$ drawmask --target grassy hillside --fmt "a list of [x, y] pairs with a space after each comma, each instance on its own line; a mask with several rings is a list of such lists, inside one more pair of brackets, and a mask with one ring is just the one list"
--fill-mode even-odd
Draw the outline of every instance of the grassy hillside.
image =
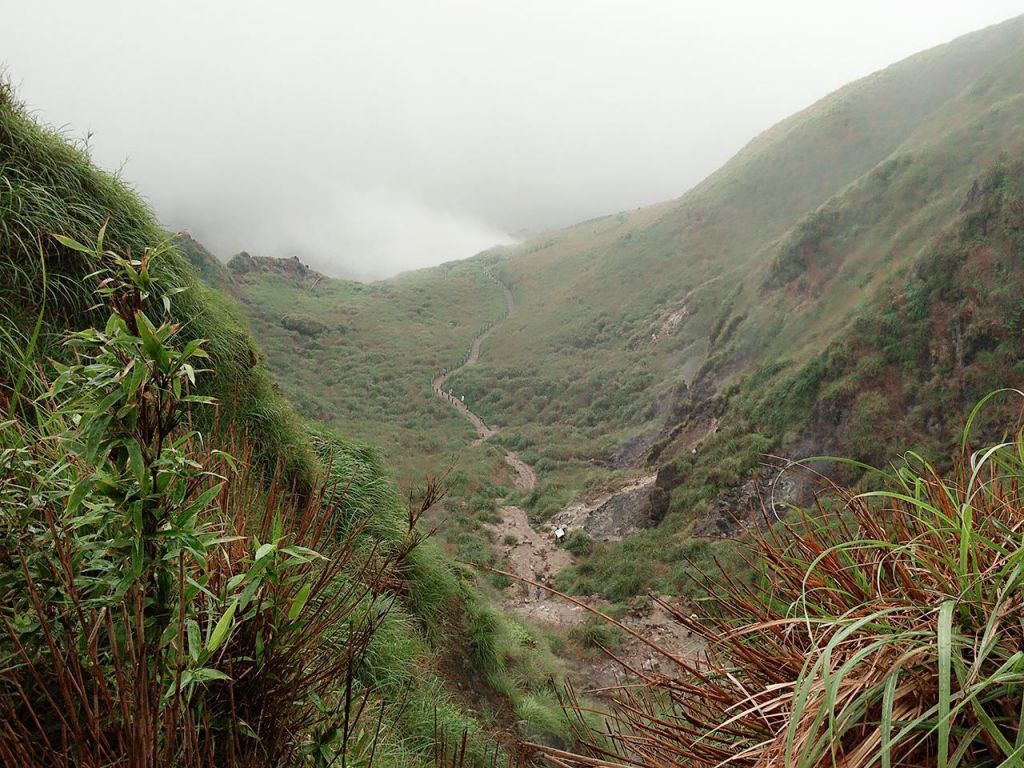
[[[583, 458], [608, 456], [632, 436], [643, 446], [669, 414], [683, 386], [713, 391], [763, 362], [800, 358], [820, 349], [881, 289], [957, 211], [973, 182], [1000, 153], [1019, 149], [1020, 56], [1024, 22], [1018, 19], [916, 56], [844, 88], [761, 135], [721, 169], [677, 201], [601, 219], [546, 236], [510, 252], [501, 272], [511, 284], [523, 311], [490, 339], [487, 359], [455, 383], [482, 400], [484, 417], [517, 428], [551, 466], [549, 477], [573, 482], [574, 469]], [[820, 264], [788, 291], [771, 290], [786, 272], [787, 254], [824, 253], [834, 246], [850, 255], [830, 261], [825, 281]], [[838, 231], [820, 250], [814, 239], [825, 222]]]
[[[910, 452], [938, 463], [957, 452], [952, 442], [974, 403], [996, 388], [1021, 386], [1024, 376], [1024, 334], [1020, 331], [1024, 296], [1020, 258], [1024, 250], [1024, 157], [997, 163], [981, 176], [951, 223], [930, 240], [907, 269], [827, 345], [801, 364], [785, 361], [766, 363], [712, 400], [693, 405], [660, 453], [659, 481], [672, 491], [672, 511], [660, 526], [619, 545], [598, 548], [593, 557], [562, 576], [564, 587], [584, 594], [602, 590], [620, 598], [648, 589], [695, 592], [690, 563], [716, 555], [733, 558], [728, 544], [706, 536], [736, 530], [733, 518], [761, 505], [749, 478], [756, 475], [766, 499], [778, 471], [758, 468], [765, 454], [795, 457], [842, 455], [876, 467], [898, 458], [895, 451]], [[1019, 402], [992, 404], [975, 426], [976, 434], [992, 441], [1000, 439], [1005, 425], [1018, 422]], [[709, 409], [718, 413], [721, 427], [692, 454], [686, 428], [706, 417]], [[818, 462], [812, 468], [852, 483], [860, 478], [859, 466]], [[803, 483], [812, 478], [796, 468], [786, 475], [788, 482]]]
[[[875, 474], [876, 492], [856, 494], [835, 486], [835, 510], [805, 511], [752, 538], [749, 562], [761, 577], [751, 582], [737, 579], [733, 568], [715, 574], [721, 591], [695, 612], [676, 611], [679, 628], [706, 639], [708, 652], [697, 661], [678, 657], [656, 639], [653, 650], [667, 661], [670, 670], [621, 687], [615, 694], [612, 713], [598, 729], [579, 727], [580, 736], [589, 746], [586, 757], [552, 755], [568, 765], [587, 766], [613, 755], [619, 763], [640, 768], [683, 765], [693, 768], [784, 766], [1016, 766], [1024, 754], [1021, 724], [1024, 707], [1020, 694], [1020, 625], [1007, 606], [1021, 600], [1021, 524], [1024, 519], [1019, 480], [1023, 447], [1018, 419], [1001, 423], [1007, 437], [995, 445], [974, 441], [973, 419], [999, 400], [991, 397], [974, 411], [953, 449], [938, 466], [913, 455]], [[1000, 395], [1020, 408], [1020, 391]]]
[[[684, 556], [706, 557], [723, 546], [694, 536], [733, 529], [721, 512], [746, 506], [754, 496], [749, 480], [767, 451], [795, 457], [837, 450], [884, 462], [899, 445], [941, 449], [935, 436], [962, 418], [963, 409], [980, 391], [1017, 383], [1016, 338], [1010, 329], [981, 331], [975, 322], [999, 323], [985, 311], [964, 309], [972, 300], [1013, 318], [1020, 285], [1007, 277], [1019, 245], [1012, 222], [963, 232], [973, 218], [1014, 216], [1024, 101], [1024, 18], [1018, 18], [911, 57], [837, 91], [760, 135], [717, 172], [677, 200], [585, 222], [485, 256], [516, 297], [517, 313], [490, 336], [479, 363], [450, 380], [488, 423], [504, 428], [492, 441], [513, 447], [538, 470], [540, 484], [525, 501], [536, 519], [546, 517], [571, 500], [617, 486], [626, 474], [659, 470], [658, 484], [670, 495], [670, 511], [660, 529], [621, 544], [600, 548], [563, 582], [578, 592], [602, 591], [620, 599], [652, 586], [670, 591], [683, 589]], [[437, 320], [428, 328], [385, 313], [388, 302], [359, 302], [357, 324], [379, 338], [401, 338], [412, 347], [439, 347], [445, 329]], [[288, 389], [314, 386], [321, 373], [283, 349], [272, 360], [289, 371]], [[379, 441], [415, 442], [417, 430], [401, 417], [384, 419]], [[447, 269], [418, 274], [423, 294], [446, 290]], [[424, 392], [431, 362], [420, 355], [409, 368], [394, 358], [394, 378], [413, 368]], [[937, 305], [925, 274], [938, 264], [948, 282]], [[402, 290], [402, 281], [388, 281], [367, 291], [391, 297]], [[975, 247], [1004, 272], [971, 267]], [[328, 304], [303, 304], [309, 316], [324, 323]], [[963, 382], [955, 397], [944, 386], [950, 374]], [[242, 291], [258, 305], [258, 288], [250, 283]], [[947, 317], [923, 319], [939, 306]]]
[[[60, 405], [45, 414], [46, 390], [63, 364], [88, 359], [64, 342], [70, 332], [89, 331], [79, 342], [109, 347], [108, 356], [135, 345], [152, 355], [151, 344], [167, 343], [182, 349], [199, 340], [209, 355], [190, 395], [216, 398], [217, 408], [188, 408], [179, 424], [198, 428], [202, 461], [219, 462], [213, 447], [235, 451], [264, 486], [251, 492], [301, 516], [309, 504], [324, 512], [340, 532], [358, 526], [356, 560], [395, 564], [395, 571], [372, 585], [374, 600], [391, 608], [354, 671], [358, 681], [382, 707], [384, 729], [377, 761], [388, 765], [432, 763], [438, 743], [456, 744], [468, 733], [467, 757], [474, 764], [493, 759], [496, 728], [558, 740], [559, 718], [550, 678], [561, 673], [539, 637], [493, 611], [475, 575], [448, 558], [411, 523], [411, 513], [374, 449], [306, 425], [274, 384], [236, 304], [201, 280], [197, 269], [216, 285], [227, 273], [194, 240], [178, 238], [176, 248], [141, 199], [116, 178], [93, 167], [85, 149], [68, 143], [61, 135], [35, 122], [6, 86], [0, 92], [0, 405], [5, 415], [2, 438], [4, 461], [18, 460], [27, 451], [85, 447], [84, 458], [33, 458], [24, 464], [32, 482], [56, 483], [59, 473], [89, 470], [95, 460], [101, 482], [89, 480], [50, 524], [63, 526], [77, 504], [122, 514], [101, 492], [116, 480], [101, 463], [148, 457], [146, 442], [138, 454], [132, 434], [95, 456], [106, 429], [127, 411], [99, 412], [78, 421]], [[26, 619], [20, 573], [10, 559], [9, 536], [48, 535], [42, 508], [17, 506], [25, 489], [8, 474], [1, 499], [0, 614], [20, 627]], [[114, 342], [108, 316], [127, 301], [139, 303], [140, 311], [165, 319], [156, 341], [126, 334]], [[87, 253], [102, 232], [104, 250], [137, 261], [121, 268], [136, 286]], [[0, 695], [6, 717], [23, 716], [3, 676]], [[334, 706], [345, 691], [344, 674], [319, 691]], [[5, 638], [0, 644], [6, 674], [18, 671], [5, 663], [14, 652]], [[41, 439], [55, 424], [68, 431], [69, 438]], [[252, 549], [263, 553], [268, 529], [260, 529]], [[88, 441], [80, 441], [74, 430], [96, 424]], [[99, 375], [99, 364], [83, 367], [75, 376]], [[235, 525], [256, 525], [243, 511], [233, 518]], [[344, 642], [323, 669], [346, 657]], [[363, 732], [359, 753], [365, 759], [371, 738]], [[25, 555], [47, 557], [23, 540]], [[151, 277], [138, 270], [154, 254]], [[32, 469], [53, 464], [51, 475]], [[128, 471], [117, 482], [136, 483]]]
[[[106, 246], [121, 253], [140, 253], [168, 238], [141, 200], [119, 180], [92, 167], [84, 148], [69, 143], [27, 118], [8, 86], [0, 86], [0, 168], [3, 174], [4, 193], [0, 200], [0, 306], [22, 335], [28, 336], [37, 317], [42, 317], [39, 356], [57, 355], [63, 329], [82, 328], [101, 319], [90, 282], [84, 279], [92, 267], [81, 255], [59, 245], [51, 235], [57, 233], [91, 244], [106, 220]], [[203, 391], [220, 399], [223, 419], [251, 433], [267, 464], [282, 460], [298, 485], [312, 484], [318, 470], [297, 418], [268, 377], [262, 355], [250, 339], [242, 316], [234, 305], [206, 286], [178, 254], [171, 254], [156, 265], [159, 277], [185, 290], [176, 303], [176, 313], [184, 321], [183, 338], [210, 339], [209, 354], [219, 374]]]
[[253, 330], [274, 363], [272, 373], [304, 416], [375, 444], [402, 478], [440, 469], [475, 437], [469, 425], [431, 393], [430, 380], [444, 366], [454, 366], [469, 347], [474, 336], [505, 308], [500, 289], [485, 277], [478, 262], [460, 262], [406, 275], [388, 282], [365, 284], [296, 273], [293, 262], [239, 256], [228, 267], [234, 290], [247, 310]]

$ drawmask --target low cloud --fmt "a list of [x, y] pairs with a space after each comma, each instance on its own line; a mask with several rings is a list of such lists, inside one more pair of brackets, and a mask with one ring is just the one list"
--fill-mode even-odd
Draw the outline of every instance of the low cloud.
[[514, 242], [508, 234], [488, 225], [470, 213], [439, 209], [426, 202], [397, 192], [374, 190], [337, 190], [300, 209], [274, 207], [264, 210], [249, 208], [238, 222], [219, 217], [213, 221], [189, 224], [190, 213], [183, 209], [175, 226], [185, 228], [217, 253], [228, 255], [244, 249], [259, 255], [295, 256], [312, 267], [336, 276], [366, 281], [378, 280], [404, 271], [467, 257], [495, 245]]
[[1021, 12], [1020, 0], [992, 0], [971, 4], [949, 0], [869, 0], [840, 6], [815, 0], [779, 0], [775, 2], [672, 0], [519, 0], [513, 3], [482, 3], [469, 0], [281, 3], [277, 0], [92, 0], [78, 3], [37, 0], [6, 4], [0, 25], [0, 59], [40, 117], [90, 141], [96, 161], [137, 185], [168, 227], [190, 230], [224, 258], [241, 249], [273, 256], [296, 255], [330, 274], [374, 278], [470, 255], [522, 231], [538, 231], [677, 196], [706, 176], [760, 131], [849, 81], [913, 53]]

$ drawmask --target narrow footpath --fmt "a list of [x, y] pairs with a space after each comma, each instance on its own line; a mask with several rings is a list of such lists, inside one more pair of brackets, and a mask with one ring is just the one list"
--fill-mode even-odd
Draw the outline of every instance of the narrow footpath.
[[[500, 508], [501, 521], [493, 526], [513, 574], [529, 581], [550, 584], [557, 572], [576, 563], [573, 555], [555, 542], [551, 530], [537, 530], [530, 524], [527, 512], [519, 506], [505, 505]], [[563, 631], [582, 625], [590, 615], [586, 609], [524, 583], [516, 583], [505, 590], [503, 608], [533, 622], [543, 623]], [[489, 425], [466, 405], [461, 396], [445, 387], [450, 377], [479, 360], [483, 341], [501, 324], [514, 315], [515, 305], [512, 290], [487, 269], [484, 273], [503, 290], [506, 310], [472, 341], [469, 353], [457, 368], [441, 372], [432, 380], [434, 394], [446, 401], [474, 426], [480, 443], [498, 433], [498, 428]], [[686, 635], [664, 608], [656, 603], [639, 604], [623, 618], [623, 623], [642, 635], [656, 641], [677, 656], [693, 656], [702, 649], [699, 641]], [[620, 665], [605, 656], [578, 658], [572, 677], [581, 690], [597, 692], [624, 682]], [[654, 673], [661, 671], [665, 660], [653, 655], [646, 645], [629, 636], [615, 654], [634, 669]], [[505, 451], [504, 461], [514, 472], [513, 483], [517, 490], [530, 491], [538, 482], [536, 471], [513, 451]], [[578, 502], [570, 505], [552, 520], [555, 524], [574, 527], [608, 499], [603, 497], [590, 503]], [[629, 491], [654, 483], [654, 474], [637, 479], [619, 491]], [[606, 604], [600, 598], [583, 598], [587, 604], [598, 608]]]
[[[530, 525], [527, 512], [519, 506], [506, 505], [500, 508], [501, 522], [494, 526], [495, 532], [502, 541], [510, 542], [515, 538], [516, 544], [506, 544], [506, 554], [512, 571], [522, 578], [548, 583], [558, 571], [573, 564], [575, 559], [568, 551], [556, 544], [550, 532], [536, 530]], [[514, 315], [515, 307], [512, 290], [487, 269], [486, 276], [501, 288], [505, 302], [505, 311], [472, 341], [469, 353], [458, 367], [441, 373], [432, 380], [432, 387], [435, 394], [450, 404], [472, 424], [478, 434], [478, 443], [498, 433], [498, 429], [489, 425], [466, 405], [462, 397], [445, 386], [450, 377], [465, 368], [476, 364], [480, 356], [482, 343], [498, 326]], [[528, 492], [536, 486], [538, 479], [536, 471], [513, 451], [509, 450], [504, 453], [504, 461], [513, 471], [513, 485], [517, 490]], [[523, 615], [530, 614], [529, 604], [548, 600], [548, 594], [516, 584], [504, 607]]]
[[[473, 339], [469, 353], [460, 365], [453, 369], [444, 371], [433, 379], [432, 388], [435, 394], [447, 402], [466, 418], [472, 424], [478, 435], [478, 441], [483, 441], [498, 433], [498, 429], [487, 425], [481, 417], [466, 406], [461, 396], [450, 392], [445, 386], [450, 377], [462, 370], [478, 362], [483, 341], [501, 324], [513, 315], [515, 307], [513, 294], [507, 285], [502, 282], [489, 270], [485, 270], [486, 276], [501, 288], [505, 300], [506, 310], [482, 332]], [[537, 477], [534, 469], [522, 461], [514, 451], [506, 451], [505, 462], [516, 472], [515, 487], [520, 490], [530, 490], [536, 485]]]

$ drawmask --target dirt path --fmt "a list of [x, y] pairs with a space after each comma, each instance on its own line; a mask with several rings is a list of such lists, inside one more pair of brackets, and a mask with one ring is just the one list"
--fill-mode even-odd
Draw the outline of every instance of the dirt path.
[[[510, 571], [520, 578], [549, 585], [558, 572], [575, 564], [575, 557], [566, 549], [556, 544], [553, 533], [555, 527], [577, 528], [613, 496], [653, 485], [656, 475], [649, 474], [632, 481], [616, 491], [590, 501], [570, 504], [539, 531], [531, 525], [526, 511], [519, 506], [507, 505], [500, 508], [501, 521], [492, 526], [509, 564]], [[505, 589], [503, 609], [531, 621], [564, 631], [581, 626], [592, 614], [584, 608], [552, 595], [542, 589], [520, 582]], [[506, 311], [472, 341], [469, 353], [459, 366], [436, 376], [431, 383], [434, 393], [446, 401], [471, 423], [481, 442], [498, 433], [498, 429], [489, 425], [468, 407], [457, 393], [450, 394], [445, 386], [450, 377], [479, 360], [482, 344], [491, 333], [515, 312], [514, 296], [509, 288], [488, 270], [486, 275], [503, 290]], [[676, 656], [690, 658], [701, 651], [698, 639], [688, 637], [665, 609], [656, 603], [649, 602], [638, 606], [621, 620], [625, 625], [658, 643]], [[623, 683], [623, 672], [618, 663], [604, 656], [590, 654], [577, 658], [572, 677], [581, 690], [596, 691]], [[615, 649], [616, 655], [634, 669], [649, 672], [660, 671], [664, 662], [639, 640], [627, 636], [621, 647]], [[513, 484], [520, 491], [531, 491], [538, 482], [537, 472], [513, 451], [506, 451], [503, 459], [514, 472]], [[601, 598], [583, 598], [588, 605], [599, 608], [605, 604]]]
[[[519, 576], [546, 584], [559, 571], [574, 564], [574, 558], [566, 549], [554, 545], [547, 531], [538, 531], [531, 526], [526, 511], [513, 505], [500, 508], [502, 521], [493, 527], [499, 535], [511, 572]], [[529, 604], [545, 600], [548, 596], [535, 587], [520, 583], [512, 585], [506, 593], [505, 608], [513, 608], [518, 613], [530, 613], [520, 609]]]
[[[467, 367], [474, 365], [478, 362], [483, 341], [502, 323], [514, 313], [514, 298], [510, 289], [489, 271], [484, 273], [502, 289], [506, 306], [505, 312], [500, 316], [485, 330], [473, 339], [468, 355], [459, 366], [441, 373], [432, 380], [432, 388], [435, 394], [447, 402], [469, 420], [477, 432], [479, 440], [485, 440], [497, 433], [497, 429], [487, 425], [481, 417], [466, 406], [461, 396], [455, 393], [450, 394], [445, 385], [450, 377]], [[506, 460], [517, 472], [521, 472], [506, 454]], [[536, 478], [532, 469], [526, 467], [535, 484]]]
[[[498, 429], [490, 426], [464, 403], [462, 397], [454, 393], [450, 394], [445, 386], [449, 378], [461, 370], [478, 362], [483, 341], [502, 323], [513, 315], [515, 307], [513, 295], [509, 287], [490, 272], [486, 270], [487, 277], [498, 285], [502, 290], [506, 306], [505, 312], [500, 316], [485, 330], [473, 339], [469, 352], [462, 364], [435, 377], [432, 382], [432, 388], [435, 394], [444, 400], [470, 421], [477, 433], [479, 441], [485, 440], [498, 433]], [[528, 491], [534, 488], [537, 482], [536, 472], [513, 451], [506, 451], [504, 461], [515, 471], [514, 485], [518, 490]]]
[[[556, 545], [550, 531], [537, 531], [530, 524], [526, 511], [520, 507], [508, 505], [501, 508], [502, 521], [493, 527], [505, 543], [510, 564], [516, 574], [525, 578], [547, 582], [560, 570], [573, 564], [574, 559], [568, 551]], [[470, 351], [461, 365], [434, 378], [432, 384], [435, 393], [455, 408], [473, 424], [481, 441], [497, 434], [498, 430], [488, 425], [462, 401], [461, 396], [448, 393], [445, 384], [451, 376], [479, 360], [482, 343], [500, 324], [513, 315], [515, 308], [514, 297], [509, 287], [488, 271], [486, 275], [502, 289], [506, 307], [505, 313], [472, 341]], [[513, 484], [518, 491], [531, 491], [538, 482], [536, 471], [513, 451], [505, 451], [504, 460], [514, 472]], [[511, 590], [522, 595], [505, 607], [520, 607], [519, 599], [530, 603], [532, 590], [534, 599], [541, 599], [535, 588], [527, 589], [525, 585], [515, 585]]]
[[519, 458], [515, 452], [510, 451], [505, 453], [505, 461], [516, 473], [513, 483], [518, 490], [528, 491], [534, 488], [537, 483], [537, 475], [534, 469]]

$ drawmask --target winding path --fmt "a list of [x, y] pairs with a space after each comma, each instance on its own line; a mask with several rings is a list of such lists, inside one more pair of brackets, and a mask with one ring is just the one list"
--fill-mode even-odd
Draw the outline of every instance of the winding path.
[[[519, 506], [505, 505], [500, 508], [501, 520], [492, 527], [503, 543], [510, 571], [523, 579], [542, 584], [550, 584], [556, 573], [575, 564], [575, 556], [553, 541], [550, 530], [539, 531], [533, 527], [525, 510]], [[564, 630], [582, 624], [590, 615], [581, 605], [559, 599], [550, 599], [547, 593], [524, 581], [504, 591], [503, 608], [527, 619]], [[507, 310], [472, 341], [469, 353], [461, 365], [434, 378], [432, 384], [434, 393], [447, 402], [472, 424], [480, 442], [498, 433], [498, 429], [489, 425], [457, 396], [449, 396], [445, 388], [448, 379], [460, 370], [477, 363], [483, 341], [503, 322], [513, 315], [515, 307], [512, 291], [489, 270], [484, 270], [487, 277], [502, 288]], [[655, 602], [639, 613], [634, 612], [623, 618], [624, 623], [640, 635], [653, 639], [676, 656], [687, 657], [696, 655], [702, 647], [700, 641], [683, 633], [663, 605]], [[572, 677], [581, 689], [598, 693], [625, 682], [618, 662], [608, 657], [595, 661], [577, 661]], [[630, 668], [654, 672], [663, 671], [665, 660], [652, 654], [648, 646], [628, 636], [617, 654]], [[536, 471], [513, 451], [505, 451], [504, 461], [514, 472], [513, 483], [519, 491], [530, 491], [538, 482]], [[554, 525], [577, 525], [610, 497], [604, 497], [591, 504], [579, 503], [569, 506], [561, 513], [566, 519], [552, 519]], [[653, 483], [655, 476], [649, 475], [623, 487], [620, 491], [630, 491]], [[599, 599], [585, 598], [588, 604], [603, 605]]]
[[[485, 440], [498, 433], [498, 429], [488, 425], [479, 415], [475, 413], [457, 396], [449, 396], [444, 387], [450, 377], [467, 367], [478, 363], [482, 343], [497, 327], [513, 315], [515, 307], [514, 297], [509, 287], [499, 279], [489, 270], [485, 270], [485, 275], [502, 289], [506, 307], [505, 313], [497, 318], [488, 328], [474, 338], [471, 344], [470, 351], [463, 363], [457, 367], [435, 377], [432, 382], [432, 388], [435, 394], [444, 400], [470, 421], [477, 433], [479, 441]], [[537, 480], [536, 472], [513, 451], [506, 451], [504, 459], [516, 474], [513, 482], [517, 489], [527, 491], [535, 487]]]

